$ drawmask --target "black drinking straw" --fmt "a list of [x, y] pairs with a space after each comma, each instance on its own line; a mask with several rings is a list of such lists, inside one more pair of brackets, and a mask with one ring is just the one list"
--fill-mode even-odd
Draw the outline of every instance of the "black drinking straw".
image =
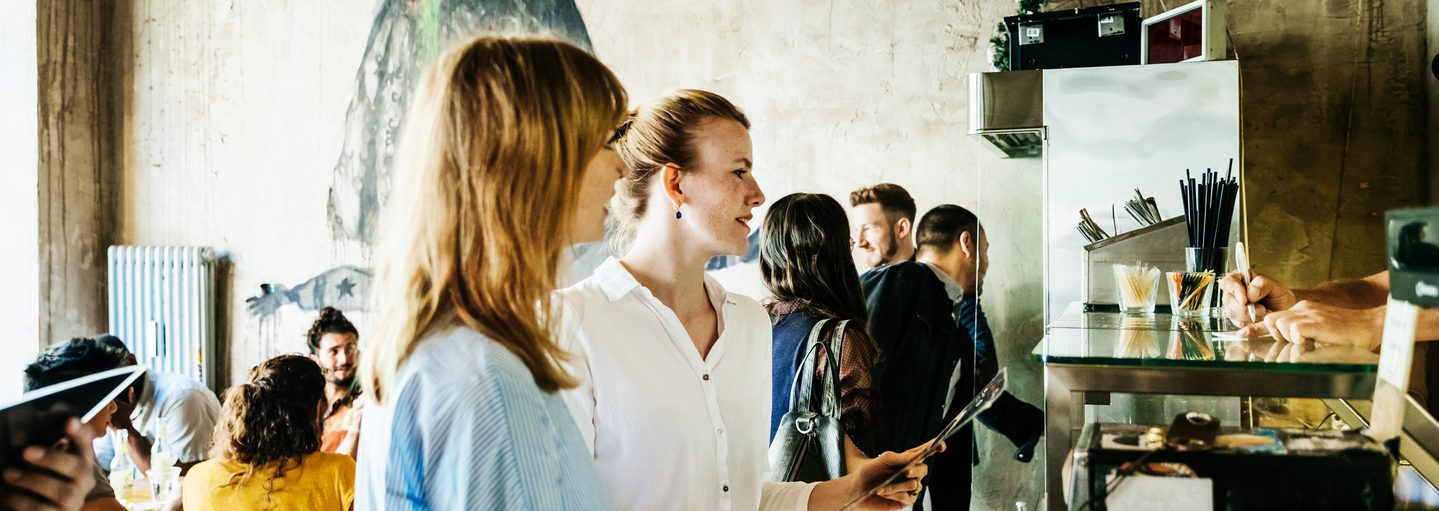
[[1216, 244], [1221, 243], [1227, 244], [1229, 237], [1234, 210], [1238, 187], [1237, 183], [1237, 179], [1233, 177], [1233, 159], [1231, 158], [1229, 162], [1224, 189], [1225, 194], [1220, 203], [1222, 210], [1221, 217], [1223, 221], [1220, 226], [1220, 237], [1216, 240]]
[[1238, 188], [1237, 178], [1233, 176], [1233, 160], [1231, 157], [1226, 175], [1222, 178], [1211, 168], [1207, 168], [1197, 180], [1191, 175], [1190, 170], [1186, 168], [1186, 177], [1180, 181], [1190, 247], [1213, 248], [1226, 244], [1230, 234]]
[[1195, 217], [1194, 202], [1191, 196], [1191, 186], [1192, 180], [1189, 169], [1186, 169], [1186, 179], [1181, 179], [1180, 182], [1183, 206], [1186, 216], [1186, 224], [1189, 246], [1195, 246], [1196, 239], [1195, 226]]

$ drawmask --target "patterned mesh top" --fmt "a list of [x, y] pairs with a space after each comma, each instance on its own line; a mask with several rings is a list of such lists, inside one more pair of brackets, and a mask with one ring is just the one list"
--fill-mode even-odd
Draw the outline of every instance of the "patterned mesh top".
[[[845, 330], [839, 363], [840, 379], [841, 422], [847, 435], [861, 451], [870, 457], [879, 454], [873, 443], [872, 434], [879, 406], [879, 399], [872, 380], [872, 371], [880, 356], [876, 343], [855, 321], [851, 321]], [[780, 419], [788, 408], [790, 385], [803, 355], [802, 350], [814, 325], [827, 316], [807, 308], [802, 303], [791, 301], [774, 303], [766, 306], [772, 319], [775, 369], [770, 436], [772, 440]], [[825, 374], [826, 360], [822, 356], [817, 365], [817, 386]]]

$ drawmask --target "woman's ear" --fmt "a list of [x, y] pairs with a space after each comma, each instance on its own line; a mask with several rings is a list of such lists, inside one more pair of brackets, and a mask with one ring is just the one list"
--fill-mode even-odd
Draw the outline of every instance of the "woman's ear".
[[670, 201], [672, 206], [677, 209], [683, 204], [685, 198], [681, 185], [683, 174], [677, 165], [670, 163], [665, 163], [660, 170], [660, 175], [662, 188], [666, 196]]

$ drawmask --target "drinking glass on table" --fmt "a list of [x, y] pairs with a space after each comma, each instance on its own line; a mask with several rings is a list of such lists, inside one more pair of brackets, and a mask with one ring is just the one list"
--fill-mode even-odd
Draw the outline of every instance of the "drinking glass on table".
[[159, 505], [181, 499], [180, 467], [172, 467], [156, 468], [147, 472], [149, 480], [153, 502]]

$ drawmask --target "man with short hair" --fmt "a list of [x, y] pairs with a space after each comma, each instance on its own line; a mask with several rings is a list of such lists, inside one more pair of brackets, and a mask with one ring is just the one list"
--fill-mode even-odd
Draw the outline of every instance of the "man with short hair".
[[[927, 213], [915, 229], [919, 246], [913, 261], [880, 260], [879, 266], [860, 276], [867, 295], [872, 332], [886, 358], [877, 378], [882, 401], [880, 430], [890, 442], [913, 443], [925, 441], [957, 413], [999, 369], [992, 335], [978, 302], [988, 265], [986, 236], [974, 214], [958, 206], [944, 204]], [[965, 509], [969, 506], [973, 453], [973, 427], [967, 427], [948, 443], [950, 449], [930, 462], [929, 503], [931, 509]], [[1005, 393], [979, 420], [1017, 445], [1016, 459], [1028, 463], [1044, 427], [1042, 411]]]
[[[24, 390], [28, 392], [122, 366], [126, 354], [116, 350], [105, 344], [89, 338], [76, 338], [55, 346], [40, 354], [24, 371]], [[92, 453], [86, 462], [95, 482], [83, 497], [82, 511], [125, 511]], [[115, 402], [109, 402], [82, 426], [89, 431], [91, 437], [103, 438], [117, 408]], [[90, 452], [87, 444], [85, 452]]]
[[311, 359], [320, 366], [325, 377], [327, 405], [323, 418], [323, 427], [321, 451], [344, 454], [355, 457], [359, 438], [359, 427], [362, 410], [361, 390], [355, 378], [359, 360], [359, 331], [340, 310], [325, 306], [306, 334]]
[[[111, 429], [128, 431], [128, 451], [131, 461], [143, 472], [150, 470], [152, 447], [163, 427], [166, 438], [166, 450], [184, 474], [192, 466], [208, 458], [214, 428], [220, 418], [220, 404], [214, 393], [197, 381], [180, 374], [149, 370], [116, 399], [117, 410], [111, 419]], [[94, 340], [122, 353], [123, 361], [105, 369], [136, 364], [136, 358], [119, 338], [111, 335], [101, 335]], [[102, 463], [107, 463], [113, 454], [109, 440], [96, 442], [95, 447]]]
[[863, 253], [866, 267], [873, 268], [889, 263], [912, 260], [915, 252], [911, 239], [913, 223], [917, 212], [914, 200], [904, 188], [892, 183], [882, 183], [854, 191], [850, 195], [852, 222], [856, 229], [855, 248]]

